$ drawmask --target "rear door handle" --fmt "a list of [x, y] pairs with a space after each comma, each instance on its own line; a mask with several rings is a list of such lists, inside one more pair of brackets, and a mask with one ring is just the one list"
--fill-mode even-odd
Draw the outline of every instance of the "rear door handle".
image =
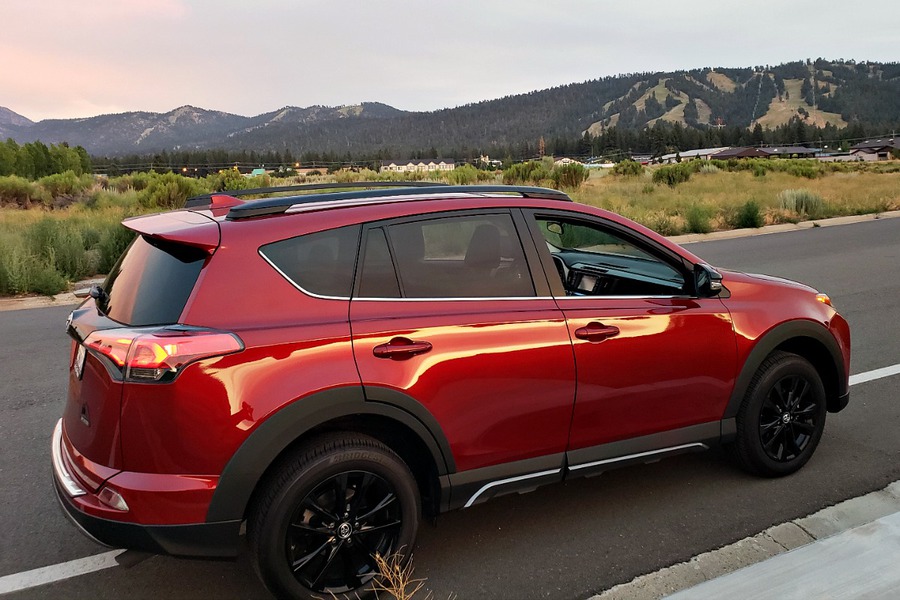
[[599, 342], [617, 335], [621, 332], [617, 326], [606, 326], [598, 322], [592, 322], [575, 330], [575, 337], [591, 342]]
[[374, 356], [380, 358], [386, 358], [396, 360], [404, 360], [416, 355], [427, 353], [432, 349], [432, 344], [427, 341], [414, 341], [404, 337], [395, 337], [388, 342], [374, 347], [373, 352]]

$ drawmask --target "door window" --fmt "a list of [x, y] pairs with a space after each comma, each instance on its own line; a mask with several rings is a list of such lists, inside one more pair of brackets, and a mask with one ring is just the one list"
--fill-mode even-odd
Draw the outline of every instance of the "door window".
[[567, 295], [574, 296], [672, 296], [684, 294], [685, 278], [681, 271], [613, 231], [588, 222], [539, 217], [537, 221]]
[[[522, 297], [534, 297], [535, 291], [520, 241], [511, 217], [507, 214], [457, 216], [394, 224], [386, 227], [403, 297], [410, 298]], [[369, 251], [364, 260], [363, 282], [368, 280]], [[360, 296], [367, 297], [367, 291], [362, 287]], [[380, 251], [375, 244], [372, 251]]]

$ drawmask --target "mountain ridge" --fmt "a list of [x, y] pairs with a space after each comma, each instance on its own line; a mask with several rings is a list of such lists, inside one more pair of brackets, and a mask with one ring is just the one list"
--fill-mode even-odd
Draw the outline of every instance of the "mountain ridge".
[[699, 130], [719, 127], [762, 128], [774, 129], [797, 121], [811, 126], [842, 128], [858, 122], [872, 127], [900, 123], [900, 63], [815, 60], [788, 62], [780, 65], [737, 68], [713, 68], [619, 75], [425, 112], [404, 111], [376, 101], [335, 107], [316, 105], [307, 107], [287, 106], [251, 117], [185, 105], [164, 113], [137, 111], [75, 119], [52, 119], [35, 122], [0, 106], [0, 134], [22, 143], [36, 141], [81, 145], [94, 155], [112, 156], [170, 151], [217, 149], [269, 151], [400, 154], [433, 149], [448, 152], [470, 151], [537, 143], [540, 138], [577, 138], [586, 132], [595, 137], [614, 130], [643, 130], [661, 122]]

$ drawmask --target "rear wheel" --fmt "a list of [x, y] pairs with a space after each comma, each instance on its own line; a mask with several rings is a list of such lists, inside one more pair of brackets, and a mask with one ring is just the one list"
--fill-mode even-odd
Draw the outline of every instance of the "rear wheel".
[[319, 598], [342, 594], [366, 594], [378, 573], [375, 556], [390, 557], [398, 555], [407, 561], [416, 535], [419, 512], [419, 498], [415, 480], [404, 462], [391, 450], [376, 440], [363, 436], [323, 438], [283, 462], [270, 479], [255, 506], [248, 525], [248, 536], [257, 572], [269, 590], [279, 598]]
[[753, 378], [737, 415], [737, 438], [735, 444], [735, 454], [742, 467], [755, 474], [771, 477], [783, 476], [794, 472], [803, 466], [813, 454], [823, 433], [826, 413], [826, 399], [824, 387], [816, 370], [806, 359], [794, 354], [778, 351], [769, 356], [763, 363]]

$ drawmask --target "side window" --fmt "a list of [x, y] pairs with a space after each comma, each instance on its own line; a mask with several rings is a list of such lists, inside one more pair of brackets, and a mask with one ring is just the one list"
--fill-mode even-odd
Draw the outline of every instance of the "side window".
[[556, 219], [547, 217], [537, 220], [567, 294], [575, 295], [630, 296], [671, 296], [684, 294], [685, 280], [683, 274], [673, 266], [654, 256], [618, 234], [591, 223]]
[[260, 248], [260, 253], [295, 285], [303, 290], [316, 295], [335, 297], [350, 297], [354, 274], [354, 268], [358, 249], [360, 226], [354, 225], [305, 235], [269, 244]]
[[511, 217], [507, 214], [448, 217], [392, 225], [388, 227], [388, 235], [398, 271], [403, 296], [413, 298], [504, 297], [521, 297], [534, 296], [535, 292], [522, 247]]

